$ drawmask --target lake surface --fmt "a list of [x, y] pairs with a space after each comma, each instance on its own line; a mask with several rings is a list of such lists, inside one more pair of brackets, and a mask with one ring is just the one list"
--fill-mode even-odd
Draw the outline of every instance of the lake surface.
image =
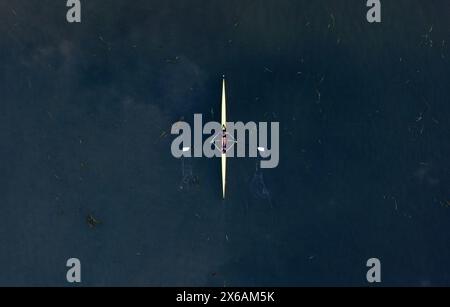
[[[365, 1], [129, 1], [119, 0], [82, 2], [82, 24], [67, 24], [65, 1], [17, 1], [0, 2], [0, 218], [0, 285], [66, 285], [66, 260], [76, 256], [82, 263], [82, 286], [259, 286], [366, 285], [367, 259], [375, 257], [381, 260], [383, 285], [450, 285], [450, 103], [450, 25], [448, 1], [383, 1], [381, 25], [367, 23]], [[280, 163], [277, 168], [258, 170], [254, 158], [228, 159], [227, 200], [221, 201], [220, 159], [174, 159], [170, 152], [170, 125], [181, 119], [192, 122], [194, 113], [202, 113], [206, 120], [220, 120], [221, 75], [227, 77], [228, 117], [230, 121], [280, 122]]]

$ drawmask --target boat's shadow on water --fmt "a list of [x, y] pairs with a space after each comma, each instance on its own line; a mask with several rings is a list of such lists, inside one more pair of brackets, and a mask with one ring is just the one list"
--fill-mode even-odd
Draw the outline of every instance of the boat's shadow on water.
[[249, 194], [247, 203], [248, 207], [255, 205], [262, 206], [267, 206], [272, 209], [274, 208], [274, 202], [272, 194], [267, 186], [264, 178], [263, 171], [259, 165], [259, 161], [257, 161], [255, 165], [255, 169], [253, 174], [251, 178], [249, 179], [248, 184], [248, 188]]
[[200, 181], [198, 176], [194, 174], [193, 170], [192, 161], [191, 161], [187, 159], [181, 158], [181, 179], [178, 185], [178, 191], [183, 192], [185, 192], [193, 190], [194, 188], [198, 188], [200, 185]]

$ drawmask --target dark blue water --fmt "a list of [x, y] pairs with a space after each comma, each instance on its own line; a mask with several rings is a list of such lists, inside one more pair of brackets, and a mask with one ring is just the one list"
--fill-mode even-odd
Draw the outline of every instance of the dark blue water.
[[[450, 3], [446, 1], [383, 1], [382, 24], [367, 24], [364, 1], [83, 1], [81, 24], [67, 24], [65, 1], [15, 1], [0, 1], [0, 285], [66, 285], [66, 259], [77, 256], [82, 262], [82, 285], [288, 286], [309, 285], [366, 285], [366, 260], [375, 256], [381, 260], [383, 285], [450, 285], [450, 124], [449, 120], [450, 68]], [[229, 159], [227, 201], [221, 201], [220, 162], [216, 159], [174, 159], [170, 153], [170, 126], [181, 118], [192, 122], [194, 113], [203, 113], [206, 119], [219, 120], [221, 74], [227, 75], [229, 121], [280, 121], [280, 163], [277, 169], [256, 170], [254, 159]], [[89, 215], [100, 222], [94, 226], [87, 222]]]

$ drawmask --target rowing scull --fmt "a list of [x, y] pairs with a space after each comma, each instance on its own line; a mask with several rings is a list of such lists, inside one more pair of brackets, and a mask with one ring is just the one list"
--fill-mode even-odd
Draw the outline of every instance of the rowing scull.
[[226, 122], [226, 103], [225, 84], [225, 80], [223, 77], [222, 90], [222, 94], [221, 115], [222, 137], [222, 142], [221, 165], [222, 181], [222, 185], [223, 199], [225, 199], [226, 181], [226, 159], [227, 145], [226, 140], [227, 136], [226, 127], [227, 123]]

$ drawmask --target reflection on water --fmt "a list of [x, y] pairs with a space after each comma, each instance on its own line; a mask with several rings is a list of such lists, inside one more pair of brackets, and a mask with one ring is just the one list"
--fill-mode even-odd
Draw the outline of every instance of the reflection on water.
[[195, 187], [199, 186], [200, 182], [198, 176], [197, 176], [193, 174], [192, 162], [186, 162], [184, 158], [182, 158], [181, 161], [181, 166], [182, 178], [179, 184], [178, 189], [180, 191], [187, 191]]

